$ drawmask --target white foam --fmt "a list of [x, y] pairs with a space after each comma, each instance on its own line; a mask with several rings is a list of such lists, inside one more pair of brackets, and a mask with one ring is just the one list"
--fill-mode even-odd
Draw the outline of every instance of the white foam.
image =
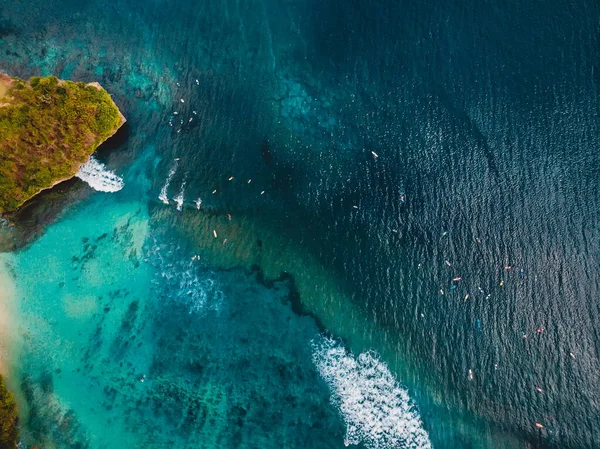
[[342, 415], [347, 428], [345, 445], [363, 443], [365, 447], [372, 449], [395, 449], [399, 448], [420, 449], [431, 449], [432, 445], [406, 389], [400, 386], [385, 364], [379, 360], [376, 354], [372, 352], [363, 353], [356, 357], [351, 354], [336, 340], [326, 337], [321, 337], [313, 342], [313, 360], [318, 370], [332, 391], [332, 401]]
[[199, 196], [195, 202], [196, 207], [199, 211], [200, 209], [202, 204], [202, 200]]
[[202, 314], [209, 311], [219, 312], [225, 297], [220, 285], [212, 272], [201, 269], [195, 261], [200, 260], [200, 256], [193, 256], [191, 260], [178, 258], [179, 247], [175, 251], [169, 250], [164, 246], [155, 243], [147, 254], [148, 260], [157, 268], [157, 276], [152, 282], [165, 292], [169, 299], [186, 306], [190, 314]]
[[177, 170], [178, 166], [178, 160], [176, 159], [173, 164], [170, 170], [169, 171], [167, 178], [164, 185], [163, 186], [158, 197], [164, 204], [169, 204], [169, 200], [167, 195], [167, 191], [171, 181]]
[[118, 176], [113, 172], [107, 169], [106, 166], [98, 161], [93, 157], [91, 157], [88, 162], [82, 165], [76, 176], [88, 184], [95, 190], [105, 192], [116, 192], [120, 190], [125, 186], [122, 178]]
[[179, 194], [174, 198], [175, 203], [176, 201], [177, 210], [181, 212], [184, 200], [184, 191], [186, 183], [184, 180], [181, 186]]
[[[216, 280], [208, 273], [200, 273], [192, 261], [184, 265], [183, 261], [180, 263], [170, 264], [163, 268], [161, 275], [163, 279], [163, 285], [170, 286], [170, 297], [180, 302], [185, 303], [188, 308], [190, 314], [195, 313], [202, 313], [208, 311], [219, 311], [223, 302], [224, 296]], [[172, 293], [174, 288], [176, 293]]]

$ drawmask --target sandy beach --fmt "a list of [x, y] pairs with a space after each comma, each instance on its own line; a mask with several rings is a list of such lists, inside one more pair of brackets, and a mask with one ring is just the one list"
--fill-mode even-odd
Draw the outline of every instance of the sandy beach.
[[14, 282], [10, 274], [10, 268], [6, 255], [0, 255], [0, 373], [6, 378], [8, 383], [10, 384], [11, 365], [10, 360], [14, 358], [15, 353], [17, 349], [16, 340], [17, 323], [14, 318], [16, 310], [16, 290]]
[[7, 389], [12, 392], [16, 401], [20, 418], [23, 419], [28, 415], [29, 411], [27, 404], [20, 388], [19, 376], [17, 374], [18, 366], [16, 362], [21, 351], [22, 340], [19, 336], [19, 322], [17, 318], [17, 290], [15, 282], [11, 274], [11, 265], [10, 260], [11, 254], [0, 254], [0, 373], [4, 378]]

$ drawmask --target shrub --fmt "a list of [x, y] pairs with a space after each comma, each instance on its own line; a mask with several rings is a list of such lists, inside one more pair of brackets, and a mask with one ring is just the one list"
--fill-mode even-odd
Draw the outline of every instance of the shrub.
[[18, 437], [18, 420], [16, 404], [11, 393], [7, 391], [2, 377], [0, 374], [0, 449], [14, 449], [17, 447]]
[[0, 189], [0, 213], [12, 211], [38, 191], [51, 186], [54, 182], [73, 176], [80, 165], [85, 162], [94, 151], [99, 143], [104, 141], [117, 130], [120, 124], [119, 111], [107, 92], [80, 82], [61, 81], [54, 77], [32, 77], [29, 83], [15, 79], [5, 98], [9, 98], [9, 105], [0, 107]]

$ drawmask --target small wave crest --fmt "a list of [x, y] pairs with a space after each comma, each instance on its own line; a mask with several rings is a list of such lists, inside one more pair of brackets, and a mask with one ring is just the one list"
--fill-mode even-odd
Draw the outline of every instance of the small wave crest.
[[186, 183], [184, 180], [181, 186], [180, 191], [176, 197], [174, 199], [178, 211], [182, 211], [183, 204], [184, 202], [184, 192]]
[[82, 165], [79, 171], [75, 176], [87, 183], [95, 190], [103, 192], [116, 192], [120, 190], [124, 187], [123, 179], [111, 171], [107, 169], [104, 164], [91, 157], [88, 162]]
[[367, 448], [376, 449], [408, 448], [413, 449], [432, 449], [429, 437], [422, 425], [421, 419], [406, 390], [400, 386], [385, 364], [379, 360], [376, 354], [372, 352], [363, 353], [356, 357], [350, 353], [336, 340], [326, 337], [321, 337], [313, 342], [313, 360], [319, 372], [329, 386], [332, 392], [332, 401], [343, 417], [347, 428], [345, 445], [364, 443]]
[[175, 159], [170, 169], [165, 183], [161, 189], [160, 193], [158, 197], [164, 204], [169, 204], [168, 193], [168, 189], [170, 185], [172, 179], [176, 172], [178, 168], [178, 159]]
[[149, 259], [158, 271], [153, 283], [158, 285], [164, 296], [186, 306], [190, 313], [202, 313], [208, 311], [219, 311], [226, 295], [221, 291], [219, 283], [211, 271], [201, 269], [196, 261], [199, 256], [195, 256], [190, 260], [178, 258], [177, 251], [170, 250], [164, 246], [156, 244], [148, 253]]
[[178, 280], [179, 284], [179, 292], [180, 298], [186, 298], [190, 313], [199, 313], [210, 310], [214, 311], [218, 311], [222, 304], [224, 298], [224, 294], [219, 288], [218, 282], [214, 279], [209, 277], [201, 277], [191, 269], [181, 272]]

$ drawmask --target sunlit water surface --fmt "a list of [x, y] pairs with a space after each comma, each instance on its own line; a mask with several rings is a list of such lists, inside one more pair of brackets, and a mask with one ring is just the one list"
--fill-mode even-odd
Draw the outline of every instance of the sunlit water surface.
[[68, 79], [99, 82], [111, 93], [129, 122], [78, 176], [30, 203], [0, 234], [2, 248], [20, 250], [1, 256], [3, 310], [13, 318], [3, 325], [3, 367], [20, 399], [23, 443], [64, 448], [263, 448], [267, 447], [464, 448], [594, 448], [600, 440], [598, 262], [600, 200], [598, 182], [600, 11], [596, 2], [390, 1], [123, 1], [17, 0], [0, 4], [0, 70], [22, 77], [51, 74]]

